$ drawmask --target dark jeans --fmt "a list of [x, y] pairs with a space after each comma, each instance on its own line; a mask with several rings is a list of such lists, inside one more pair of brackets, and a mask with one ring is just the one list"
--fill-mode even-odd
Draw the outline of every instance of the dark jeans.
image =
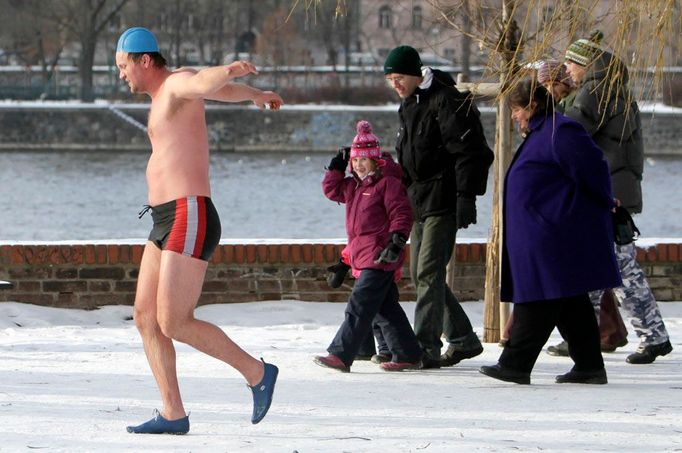
[[474, 333], [470, 321], [459, 302], [446, 283], [446, 267], [452, 255], [457, 229], [454, 215], [450, 215], [428, 217], [423, 223], [414, 222], [410, 238], [411, 244], [410, 272], [417, 294], [415, 313], [415, 333], [425, 355], [433, 359], [439, 359], [442, 345], [440, 338], [443, 332], [450, 343]]
[[373, 269], [364, 269], [355, 283], [345, 311], [345, 319], [327, 350], [341, 359], [347, 366], [351, 365], [362, 344], [371, 333], [373, 321], [380, 329], [392, 356], [392, 360], [398, 362], [418, 362], [421, 357], [421, 350], [408, 319], [398, 301], [399, 297], [398, 289], [394, 281], [394, 273]]
[[597, 322], [589, 295], [585, 295], [542, 301], [514, 304], [514, 316], [509, 339], [498, 361], [500, 365], [517, 371], [530, 373], [541, 351], [555, 326], [569, 345], [569, 353], [578, 371], [592, 371], [601, 370], [604, 366], [600, 348], [600, 336]]

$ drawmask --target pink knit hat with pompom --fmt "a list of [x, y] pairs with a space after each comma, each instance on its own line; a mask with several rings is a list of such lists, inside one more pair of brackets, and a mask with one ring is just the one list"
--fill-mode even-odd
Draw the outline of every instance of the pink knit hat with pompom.
[[[372, 126], [367, 120], [359, 120], [356, 126], [357, 132], [351, 146], [350, 159], [357, 157], [362, 157], [369, 158], [375, 161], [378, 166], [383, 166], [385, 163], [384, 159], [381, 159], [381, 150], [378, 138], [372, 133]], [[349, 163], [349, 166], [352, 171], [352, 163]]]

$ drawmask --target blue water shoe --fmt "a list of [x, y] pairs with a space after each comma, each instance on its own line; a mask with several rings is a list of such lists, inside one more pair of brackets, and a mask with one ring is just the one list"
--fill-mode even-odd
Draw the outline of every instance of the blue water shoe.
[[254, 424], [259, 423], [266, 415], [270, 407], [272, 400], [275, 385], [278, 374], [278, 368], [274, 365], [264, 362], [262, 358], [261, 359], [264, 365], [264, 375], [260, 383], [252, 387], [248, 386], [251, 390], [253, 394], [253, 411], [251, 421]]
[[154, 417], [150, 420], [137, 426], [127, 426], [127, 432], [131, 433], [146, 434], [169, 434], [182, 435], [187, 433], [190, 427], [189, 420], [189, 415], [176, 420], [166, 420], [155, 408], [154, 413]]

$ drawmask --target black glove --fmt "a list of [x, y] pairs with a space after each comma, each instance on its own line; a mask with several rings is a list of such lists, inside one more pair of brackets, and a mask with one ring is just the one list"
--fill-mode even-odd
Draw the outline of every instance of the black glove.
[[617, 206], [612, 214], [614, 241], [619, 245], [626, 245], [631, 243], [639, 237], [640, 233], [631, 216], [626, 209], [621, 206]]
[[401, 252], [405, 246], [407, 240], [405, 236], [400, 233], [395, 232], [391, 234], [391, 240], [384, 250], [383, 249], [377, 257], [374, 262], [375, 264], [386, 263], [392, 263], [396, 262], [399, 258]]
[[476, 213], [475, 196], [459, 193], [457, 197], [456, 214], [457, 229], [467, 228], [471, 224], [476, 224]]
[[327, 270], [329, 274], [327, 277], [327, 281], [330, 287], [337, 288], [341, 286], [345, 278], [350, 266], [340, 260], [338, 263], [328, 267]]
[[344, 172], [348, 166], [349, 159], [350, 149], [349, 147], [343, 147], [338, 150], [336, 155], [332, 158], [327, 168], [329, 170], [338, 170]]

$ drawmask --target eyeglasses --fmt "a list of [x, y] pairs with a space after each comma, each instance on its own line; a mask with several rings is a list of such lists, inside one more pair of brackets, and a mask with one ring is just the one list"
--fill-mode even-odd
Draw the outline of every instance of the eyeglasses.
[[395, 84], [400, 84], [404, 81], [404, 77], [402, 76], [397, 76], [393, 77], [385, 77], [386, 83], [390, 84], [388, 85]]

